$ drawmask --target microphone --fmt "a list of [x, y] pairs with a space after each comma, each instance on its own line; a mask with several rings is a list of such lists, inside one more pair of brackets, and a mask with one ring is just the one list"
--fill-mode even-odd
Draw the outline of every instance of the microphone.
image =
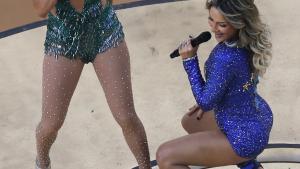
[[[207, 32], [202, 32], [199, 36], [191, 40], [191, 44], [193, 48], [194, 47], [204, 42], [206, 42], [211, 39], [211, 35], [210, 32], [206, 31]], [[180, 56], [179, 51], [177, 48], [176, 50], [175, 50], [170, 54], [170, 58], [174, 58]]]

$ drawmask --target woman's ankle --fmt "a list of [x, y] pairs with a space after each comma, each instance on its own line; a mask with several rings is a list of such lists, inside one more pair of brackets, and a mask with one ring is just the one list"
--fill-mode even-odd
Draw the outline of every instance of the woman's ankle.
[[43, 168], [50, 169], [51, 161], [50, 162], [50, 157], [49, 156], [47, 157], [43, 157], [41, 158], [37, 157], [36, 160], [36, 166], [41, 169]]
[[241, 169], [263, 169], [262, 165], [255, 159], [250, 159], [252, 160], [247, 161], [237, 164], [237, 166]]

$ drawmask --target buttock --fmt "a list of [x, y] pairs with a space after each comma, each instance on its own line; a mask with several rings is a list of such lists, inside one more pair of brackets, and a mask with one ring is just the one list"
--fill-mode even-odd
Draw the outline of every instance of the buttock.
[[108, 5], [103, 9], [99, 3], [89, 4], [86, 7], [81, 13], [76, 12], [69, 4], [65, 3], [61, 4], [57, 4], [57, 15], [55, 16], [49, 13], [49, 16], [47, 28], [46, 39], [44, 44], [45, 48], [45, 54], [57, 57], [62, 56], [72, 59], [80, 58], [85, 63], [93, 62], [97, 55], [97, 54], [105, 52], [108, 48], [117, 47], [119, 43], [123, 41], [124, 37], [123, 28], [117, 17], [112, 5]]
[[235, 124], [231, 126], [227, 126], [223, 132], [226, 136], [233, 149], [240, 157], [247, 158], [254, 158], [258, 155], [264, 150], [268, 143], [269, 139], [269, 132], [265, 130], [263, 126], [259, 123], [255, 122], [243, 122], [245, 123]]
[[268, 143], [269, 139], [269, 135], [272, 127], [273, 119], [272, 111], [268, 105], [261, 97], [257, 96], [256, 100], [257, 104], [253, 105], [229, 108], [217, 111], [215, 115], [216, 120], [219, 127], [224, 134], [225, 134], [233, 149], [240, 157], [247, 158], [254, 158], [264, 150]]

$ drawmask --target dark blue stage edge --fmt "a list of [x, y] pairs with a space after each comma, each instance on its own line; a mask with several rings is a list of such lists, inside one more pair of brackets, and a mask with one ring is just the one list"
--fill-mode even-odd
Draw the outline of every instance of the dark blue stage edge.
[[[268, 149], [273, 149], [278, 148], [287, 149], [285, 148], [292, 149], [300, 149], [300, 144], [296, 144], [280, 143], [271, 143], [265, 148]], [[258, 161], [261, 163], [289, 163], [300, 164], [300, 160], [296, 161]], [[156, 160], [152, 160], [154, 161], [151, 161], [151, 167], [153, 167], [157, 165], [157, 164]], [[215, 168], [213, 167], [206, 167], [202, 168], [198, 168], [200, 169], [204, 169]], [[138, 166], [133, 168], [131, 169], [139, 169]]]
[[1, 32], [0, 33], [0, 39], [11, 35], [26, 31], [32, 29], [43, 26], [47, 24], [47, 20], [44, 20], [36, 22], [33, 23], [18, 27], [11, 29]]
[[[114, 9], [118, 10], [130, 8], [142, 6], [157, 4], [173, 2], [182, 1], [188, 1], [186, 0], [141, 0], [136, 2], [132, 2], [116, 5], [114, 5]], [[11, 29], [1, 32], [0, 33], [0, 39], [8, 36], [22, 32], [39, 27], [43, 26], [47, 24], [47, 20], [44, 20], [40, 21], [32, 23], [26, 25]]]

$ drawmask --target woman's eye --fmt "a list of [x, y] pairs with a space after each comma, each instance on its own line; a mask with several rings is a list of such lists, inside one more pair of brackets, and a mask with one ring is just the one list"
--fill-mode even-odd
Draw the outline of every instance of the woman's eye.
[[224, 28], [228, 26], [225, 24], [220, 24], [220, 26]]

